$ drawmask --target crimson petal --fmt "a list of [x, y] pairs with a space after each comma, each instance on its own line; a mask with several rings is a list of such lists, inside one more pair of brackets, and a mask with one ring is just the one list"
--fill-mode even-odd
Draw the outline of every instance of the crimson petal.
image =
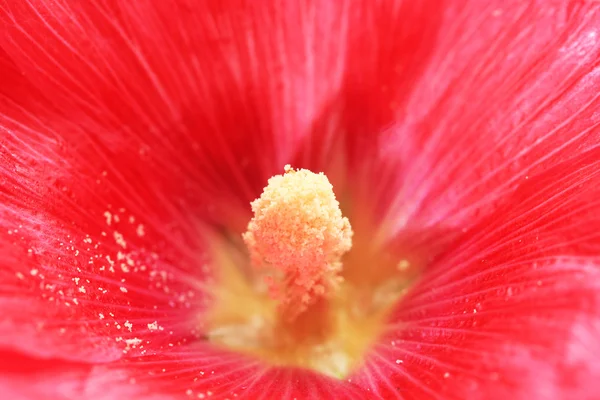
[[389, 332], [374, 351], [370, 362], [356, 379], [386, 397], [398, 390], [411, 398], [422, 396], [480, 399], [529, 398], [593, 398], [600, 387], [597, 381], [599, 348], [597, 339], [600, 326], [600, 262], [598, 258], [600, 215], [600, 150], [592, 150], [531, 177], [496, 211], [458, 241], [457, 245], [433, 264], [395, 312]]
[[586, 2], [474, 2], [455, 2], [446, 7], [440, 29], [441, 35], [428, 65], [406, 107], [405, 116], [390, 132], [387, 146], [381, 151], [399, 173], [392, 177], [381, 197], [395, 199], [385, 214], [400, 228], [409, 221], [416, 226], [443, 224], [461, 229], [466, 228], [493, 209], [529, 177], [541, 173], [550, 167], [599, 146], [598, 111], [600, 101], [597, 89], [600, 83], [597, 72], [600, 47], [597, 39], [600, 10], [597, 4]]

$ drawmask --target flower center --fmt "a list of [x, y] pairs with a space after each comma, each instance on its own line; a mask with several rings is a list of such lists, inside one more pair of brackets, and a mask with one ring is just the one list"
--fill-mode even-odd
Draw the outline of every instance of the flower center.
[[338, 378], [344, 378], [356, 368], [381, 331], [390, 308], [398, 300], [409, 281], [410, 262], [369, 246], [371, 227], [366, 218], [355, 218], [360, 228], [355, 236], [348, 219], [343, 216], [328, 178], [323, 174], [286, 166], [284, 174], [270, 178], [260, 197], [250, 204], [254, 214], [241, 240], [233, 239], [215, 241], [214, 262], [219, 272], [213, 289], [214, 299], [204, 322], [209, 340], [217, 345], [258, 357], [270, 364], [293, 366], [310, 369]]
[[261, 196], [251, 204], [254, 215], [243, 238], [250, 252], [252, 268], [265, 274], [264, 280], [269, 289], [270, 296], [279, 303], [280, 312], [288, 321], [292, 321], [322, 300], [328, 298], [337, 290], [342, 279], [339, 274], [342, 268], [341, 256], [352, 247], [352, 231], [348, 219], [343, 217], [329, 180], [323, 173], [317, 174], [304, 169], [295, 171], [288, 164], [285, 168], [285, 174], [272, 177]]

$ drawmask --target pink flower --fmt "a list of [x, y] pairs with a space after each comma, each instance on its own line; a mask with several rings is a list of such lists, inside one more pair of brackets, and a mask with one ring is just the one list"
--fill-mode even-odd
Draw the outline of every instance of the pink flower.
[[[328, 399], [595, 399], [600, 391], [600, 94], [599, 55], [600, 4], [592, 1], [381, 1], [0, 0], [0, 397], [8, 399]], [[216, 290], [234, 284], [219, 277], [226, 258], [234, 256], [250, 218], [250, 202], [259, 196], [269, 177], [281, 173], [285, 164], [326, 173], [355, 233], [345, 278], [367, 297], [347, 297], [352, 304], [379, 304], [373, 298], [387, 282], [404, 284], [380, 322], [352, 320], [351, 329], [375, 327], [366, 349], [353, 359], [331, 358], [327, 368], [275, 361], [215, 339], [224, 335], [249, 347], [247, 329], [214, 323]], [[226, 303], [252, 308], [252, 294]], [[338, 340], [353, 340], [354, 330]]]

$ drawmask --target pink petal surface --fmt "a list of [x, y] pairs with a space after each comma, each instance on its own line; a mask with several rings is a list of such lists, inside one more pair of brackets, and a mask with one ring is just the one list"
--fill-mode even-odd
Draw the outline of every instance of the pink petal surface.
[[334, 398], [341, 396], [345, 399], [376, 399], [370, 392], [351, 383], [340, 381], [307, 371], [292, 369], [265, 368], [257, 363], [239, 356], [221, 352], [199, 344], [158, 356], [136, 358], [117, 363], [92, 365], [52, 359], [48, 360], [31, 359], [18, 353], [2, 352], [0, 356], [5, 360], [10, 360], [10, 365], [0, 364], [0, 393], [7, 398], [55, 400], [79, 399], [104, 400], [127, 397], [143, 400], [163, 400], [192, 398], [207, 399], [247, 398], [252, 399], [293, 398], [309, 399]]
[[0, 356], [4, 360], [10, 360], [10, 366], [0, 365], [0, 393], [3, 398], [18, 400], [34, 399], [45, 400], [61, 400], [76, 399], [105, 400], [128, 397], [143, 400], [163, 400], [172, 399], [169, 395], [158, 393], [152, 393], [150, 387], [132, 384], [135, 380], [130, 371], [107, 366], [75, 363], [54, 359], [43, 361], [30, 359], [21, 354], [6, 352], [0, 352]]
[[322, 398], [373, 399], [377, 398], [367, 390], [350, 382], [341, 381], [308, 371], [291, 368], [267, 368], [257, 363], [239, 356], [220, 352], [211, 347], [191, 346], [185, 349], [153, 358], [133, 360], [126, 366], [128, 371], [133, 371], [138, 377], [138, 384], [149, 387], [156, 393], [167, 393], [176, 398], [194, 397], [223, 399], [228, 398], [266, 399], [279, 398], [318, 399]]
[[600, 152], [595, 150], [576, 159], [567, 161], [529, 179], [491, 215], [486, 218], [449, 251], [432, 264], [395, 312], [389, 332], [373, 352], [369, 366], [357, 377], [363, 384], [371, 386], [385, 398], [394, 398], [396, 391], [410, 398], [494, 399], [513, 398], [594, 398], [600, 389], [598, 382], [598, 331], [600, 318], [599, 261], [600, 235], [597, 228], [599, 223]]
[[463, 229], [494, 209], [500, 201], [531, 177], [557, 164], [596, 148], [600, 140], [598, 125], [598, 75], [597, 66], [600, 50], [598, 40], [600, 16], [598, 5], [593, 2], [472, 2], [465, 8], [461, 2], [451, 2], [446, 8], [440, 36], [430, 60], [396, 126], [392, 128], [382, 152], [387, 160], [398, 167], [398, 173], [381, 183], [388, 186], [381, 198], [396, 200], [388, 205], [386, 216], [396, 223], [395, 228], [401, 230], [407, 221], [418, 226], [441, 224]]

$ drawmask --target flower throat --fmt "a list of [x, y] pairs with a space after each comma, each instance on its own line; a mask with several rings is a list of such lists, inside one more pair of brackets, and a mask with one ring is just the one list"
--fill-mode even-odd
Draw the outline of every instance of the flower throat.
[[[250, 204], [254, 215], [242, 237], [248, 255], [235, 258], [233, 248], [221, 248], [217, 252], [219, 275], [215, 291], [215, 302], [209, 313], [208, 324], [208, 339], [226, 348], [256, 356], [273, 365], [287, 365], [311, 369], [338, 378], [346, 377], [360, 362], [366, 352], [381, 331], [382, 322], [390, 307], [400, 296], [402, 282], [393, 276], [376, 285], [368, 284], [364, 286], [345, 279], [343, 258], [352, 248], [353, 232], [348, 219], [343, 215], [328, 178], [322, 173], [317, 174], [304, 169], [296, 170], [287, 165], [283, 174], [270, 178], [260, 197]], [[370, 274], [369, 266], [359, 266], [363, 274]], [[358, 266], [350, 262], [355, 272]]]

